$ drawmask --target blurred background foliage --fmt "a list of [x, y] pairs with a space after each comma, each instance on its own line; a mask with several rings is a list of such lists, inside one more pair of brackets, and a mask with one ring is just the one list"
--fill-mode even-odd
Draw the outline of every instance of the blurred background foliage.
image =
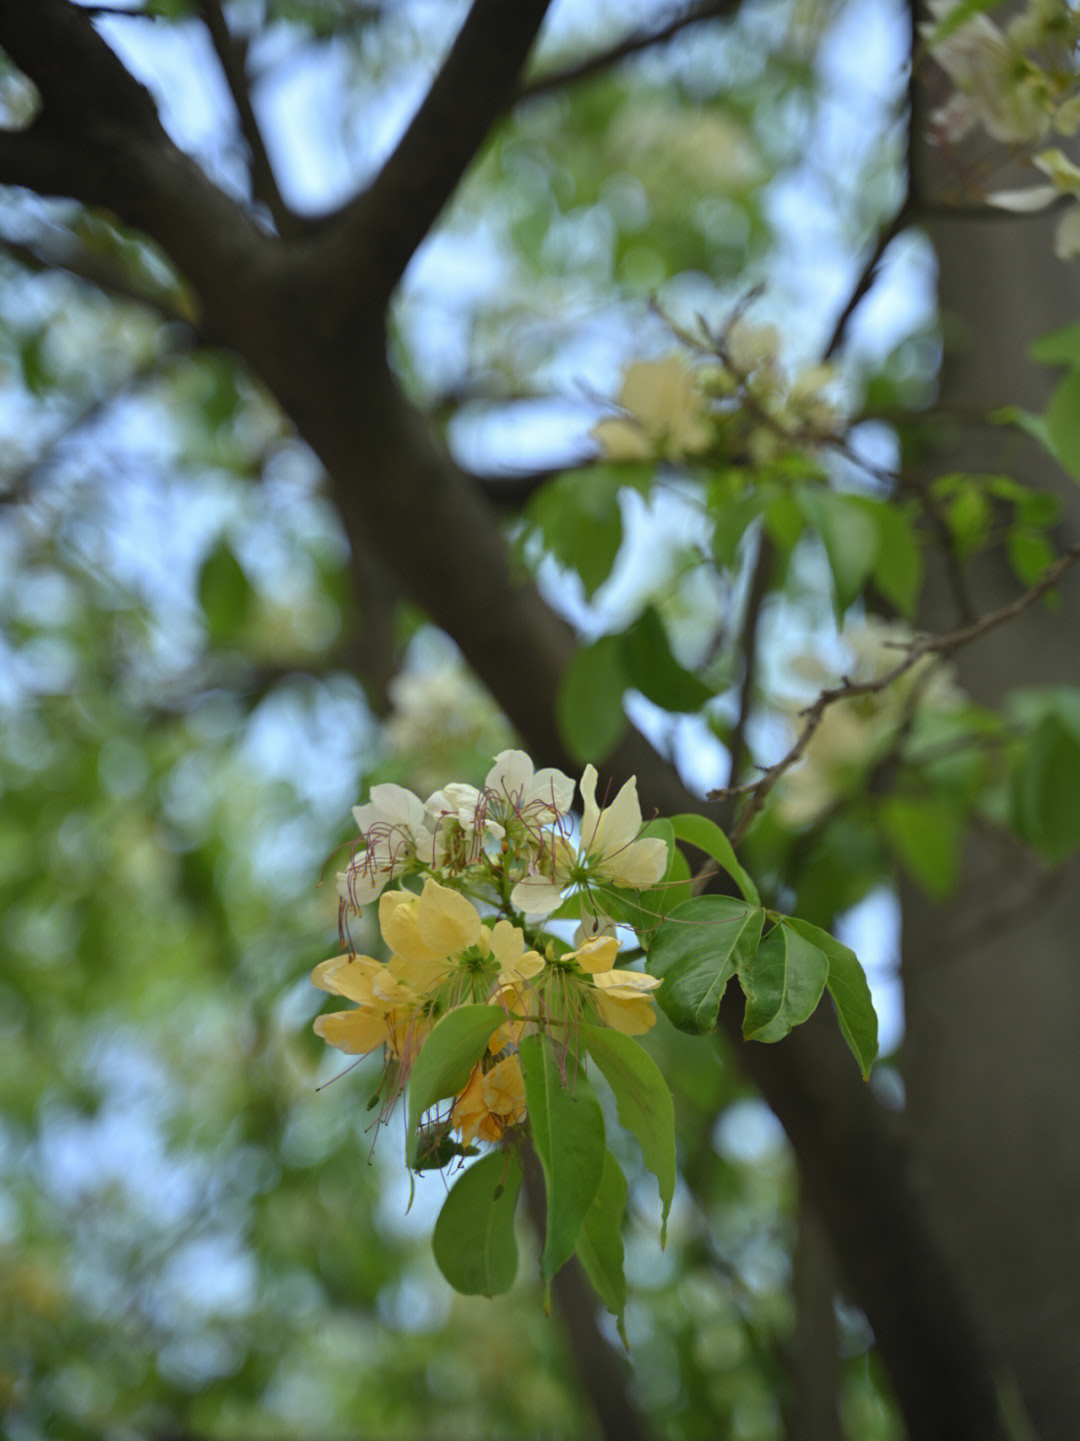
[[[446, 641], [403, 606], [396, 624], [402, 662], [384, 719], [370, 708], [353, 663], [365, 621], [353, 601], [349, 557], [319, 469], [266, 396], [227, 355], [193, 347], [182, 286], [153, 251], [102, 216], [8, 191], [0, 217], [0, 918], [0, 1408], [16, 1441], [102, 1437], [586, 1437], [596, 1433], [557, 1320], [544, 1317], [530, 1240], [517, 1289], [490, 1303], [455, 1297], [434, 1270], [428, 1236], [443, 1180], [424, 1178], [411, 1207], [394, 1128], [373, 1147], [368, 1062], [343, 1075], [309, 1027], [321, 1000], [306, 978], [336, 944], [335, 851], [353, 832], [348, 808], [383, 778], [427, 791], [450, 778], [477, 781], [512, 733]], [[466, 462], [487, 473], [586, 459], [589, 430], [628, 356], [672, 345], [668, 322], [723, 315], [761, 280], [797, 352], [812, 353], [861, 240], [898, 194], [895, 70], [869, 76], [861, 99], [836, 87], [861, 32], [899, 23], [885, 4], [775, 0], [695, 30], [618, 68], [541, 95], [500, 128], [395, 302], [396, 363]], [[656, 1247], [656, 1197], [629, 1150], [619, 1158], [631, 1181], [628, 1263], [634, 1394], [660, 1436], [764, 1441], [780, 1436], [791, 1356], [795, 1179], [781, 1131], [716, 1044], [675, 1034], [663, 1021], [647, 1040], [677, 1095], [682, 1176], [666, 1253]], [[249, 62], [286, 193], [330, 202], [372, 170], [463, 12], [461, 3], [252, 3], [229, 6], [233, 28], [250, 36]], [[547, 491], [545, 521], [522, 535], [522, 556], [586, 631], [661, 596], [676, 649], [700, 653], [732, 622], [739, 567], [702, 579], [692, 483], [669, 475], [666, 508], [628, 501], [625, 481], [606, 492], [613, 575], [576, 576], [548, 556], [544, 536], [569, 500]], [[239, 185], [240, 150], [222, 99], [198, 67], [206, 46], [194, 4], [160, 0], [107, 30], [169, 105], [170, 121], [221, 183]], [[900, 1435], [859, 1314], [842, 1310], [842, 1408], [848, 1434], [869, 1441]], [[827, 910], [866, 894], [886, 868], [835, 827], [801, 874]], [[630, 23], [624, 5], [564, 2], [535, 69], [536, 85]], [[802, 639], [831, 624], [828, 587], [793, 569], [788, 620]], [[891, 345], [868, 337], [863, 374], [908, 377], [935, 354], [877, 365]], [[717, 722], [678, 744], [722, 779]], [[4, 76], [6, 120], [33, 112], [24, 82]], [[634, 539], [660, 515], [661, 562], [644, 563]], [[855, 103], [877, 116], [870, 138]]]

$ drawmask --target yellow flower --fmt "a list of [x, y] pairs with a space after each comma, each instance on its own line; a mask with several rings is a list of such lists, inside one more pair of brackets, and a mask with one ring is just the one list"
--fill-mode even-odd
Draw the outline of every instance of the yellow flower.
[[478, 1138], [493, 1142], [500, 1140], [508, 1127], [523, 1122], [526, 1114], [526, 1098], [523, 1074], [517, 1056], [512, 1055], [496, 1063], [490, 1070], [484, 1071], [481, 1063], [475, 1067], [466, 1086], [456, 1099], [452, 1112], [451, 1125], [460, 1132], [463, 1146]]
[[526, 950], [522, 931], [505, 919], [488, 928], [474, 905], [464, 896], [428, 878], [420, 896], [401, 891], [384, 893], [380, 899], [379, 914], [383, 938], [394, 954], [399, 973], [421, 996], [456, 980], [458, 994], [448, 999], [484, 1001], [502, 985], [523, 983], [542, 969], [543, 959], [536, 951]]
[[646, 459], [658, 455], [673, 460], [708, 449], [713, 433], [705, 410], [705, 400], [693, 374], [680, 355], [676, 354], [662, 361], [642, 361], [631, 364], [626, 371], [618, 400], [627, 415], [600, 421], [590, 432], [612, 460]]
[[416, 1049], [425, 1027], [416, 992], [389, 966], [366, 956], [342, 955], [320, 963], [312, 974], [312, 981], [318, 988], [354, 1001], [355, 1008], [317, 1016], [313, 1029], [328, 1043], [348, 1054], [364, 1055], [386, 1044], [395, 1056], [402, 1058]]
[[614, 967], [619, 942], [612, 936], [601, 936], [584, 944], [563, 957], [563, 964], [573, 962], [590, 977], [592, 985], [591, 997], [602, 1023], [626, 1035], [642, 1035], [656, 1023], [656, 1013], [651, 993], [661, 984], [660, 978]]

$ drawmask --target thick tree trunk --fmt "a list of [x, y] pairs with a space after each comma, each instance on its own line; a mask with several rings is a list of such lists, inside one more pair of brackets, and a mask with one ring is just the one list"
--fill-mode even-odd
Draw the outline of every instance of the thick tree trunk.
[[[925, 1193], [932, 1221], [995, 1359], [1004, 1395], [1016, 1390], [1040, 1441], [1074, 1441], [1080, 1432], [1080, 867], [1070, 863], [1052, 880], [1023, 848], [985, 830], [969, 837], [958, 893], [937, 905], [912, 885], [903, 887], [903, 969], [907, 1015], [904, 1062], [916, 1179]], [[937, 221], [930, 226], [939, 261], [939, 295], [948, 337], [940, 404], [958, 418], [957, 444], [936, 469], [1012, 474], [1021, 481], [1056, 490], [1065, 504], [1061, 540], [1080, 540], [1080, 497], [1074, 484], [1036, 447], [977, 419], [1008, 401], [1041, 410], [1051, 377], [1026, 359], [1029, 342], [1080, 314], [1080, 273], [1054, 260], [1049, 223], [1002, 218]], [[961, 653], [961, 681], [975, 699], [996, 705], [1015, 686], [1080, 683], [1080, 585], [1070, 576], [1059, 608], [1034, 607], [1019, 622]], [[998, 554], [975, 566], [970, 587], [973, 608], [981, 614], [1011, 600], [1020, 590]], [[921, 622], [930, 630], [948, 630], [958, 619], [948, 580], [940, 571], [929, 586]]]

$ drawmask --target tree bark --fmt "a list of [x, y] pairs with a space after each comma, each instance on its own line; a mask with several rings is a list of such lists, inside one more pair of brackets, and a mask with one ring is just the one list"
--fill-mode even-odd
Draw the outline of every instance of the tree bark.
[[[1016, 1392], [1040, 1441], [1070, 1441], [1080, 1434], [1080, 965], [1080, 864], [1071, 861], [1053, 875], [1018, 844], [984, 827], [969, 834], [957, 894], [937, 905], [911, 884], [904, 884], [902, 961], [907, 1021], [904, 1062], [915, 1172], [933, 1227], [992, 1353], [1004, 1397]], [[949, 218], [951, 180], [937, 153], [919, 144], [912, 154], [917, 205], [929, 206], [946, 345], [938, 404], [953, 426], [954, 444], [936, 460], [936, 472], [1003, 473], [1060, 497], [1062, 545], [1080, 540], [1080, 498], [1075, 483], [1035, 444], [984, 419], [1007, 402], [1041, 412], [1055, 376], [1028, 359], [1029, 345], [1080, 314], [1080, 274], [1053, 257], [1053, 218]], [[1054, 607], [1034, 606], [1016, 623], [958, 655], [959, 678], [974, 699], [995, 707], [1017, 686], [1080, 684], [1080, 588], [1073, 577]], [[971, 605], [979, 614], [1012, 600], [1021, 588], [1000, 553], [992, 551], [968, 569]], [[947, 629], [958, 619], [949, 578], [940, 566], [930, 572], [920, 622], [929, 630]], [[915, 92], [915, 136], [926, 134], [923, 93]]]

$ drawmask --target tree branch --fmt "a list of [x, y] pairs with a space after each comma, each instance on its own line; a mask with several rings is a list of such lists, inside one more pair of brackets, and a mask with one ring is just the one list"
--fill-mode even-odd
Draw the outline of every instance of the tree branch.
[[917, 637], [903, 647], [903, 659], [873, 680], [857, 682], [845, 677], [839, 685], [822, 690], [815, 701], [802, 712], [804, 724], [789, 750], [755, 781], [742, 786], [724, 787], [710, 793], [710, 799], [727, 800], [739, 796], [748, 796], [748, 802], [731, 832], [732, 843], [738, 845], [780, 777], [803, 756], [827, 709], [837, 702], [884, 691], [925, 657], [949, 655], [973, 642], [992, 630], [1017, 618], [1059, 584], [1065, 574], [1080, 558], [1080, 546], [1074, 546], [1049, 567], [1038, 581], [1014, 601], [947, 635]]
[[672, 14], [668, 20], [656, 28], [636, 31], [602, 51], [576, 64], [542, 74], [520, 87], [519, 98], [527, 99], [560, 90], [601, 73], [626, 59], [667, 42], [688, 27], [714, 19], [730, 16], [741, 8], [742, 0], [699, 0], [694, 4]]
[[286, 204], [280, 192], [251, 99], [249, 76], [246, 67], [246, 43], [229, 31], [219, 0], [199, 0], [199, 8], [221, 66], [238, 115], [242, 134], [247, 144], [251, 162], [252, 196], [268, 208], [280, 236], [289, 237], [299, 230], [298, 218]]
[[376, 269], [361, 276], [366, 293], [363, 303], [370, 305], [372, 291], [387, 301], [410, 260], [455, 191], [496, 119], [512, 104], [518, 92], [519, 76], [552, 0], [474, 0], [469, 15], [414, 118], [372, 185], [347, 205], [331, 223], [340, 231], [345, 249], [358, 239], [363, 249], [372, 253]]

